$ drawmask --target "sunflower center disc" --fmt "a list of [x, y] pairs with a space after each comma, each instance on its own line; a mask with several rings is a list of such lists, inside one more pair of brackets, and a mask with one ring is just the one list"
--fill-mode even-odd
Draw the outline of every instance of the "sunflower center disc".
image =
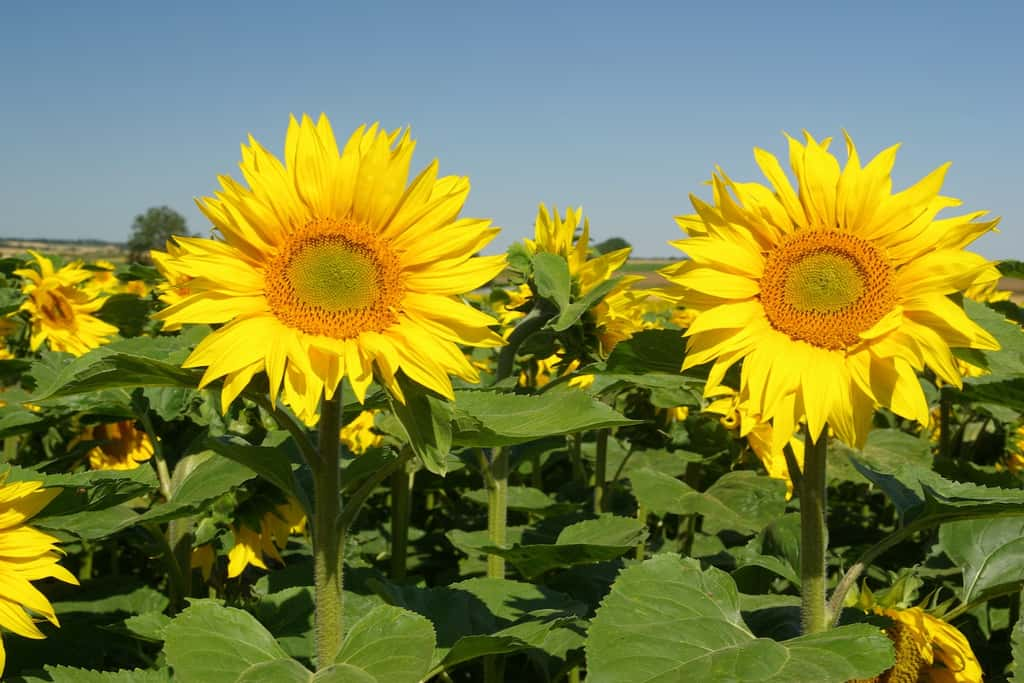
[[69, 302], [60, 293], [48, 292], [43, 292], [40, 308], [42, 315], [50, 325], [55, 326], [70, 327], [74, 320], [74, 311]]
[[868, 242], [845, 232], [834, 230], [805, 230], [790, 235], [768, 254], [761, 282], [761, 300], [766, 314], [773, 327], [795, 339], [799, 339], [823, 348], [838, 349], [852, 346], [860, 341], [859, 334], [872, 326], [895, 306], [894, 270], [884, 255]]
[[310, 242], [294, 256], [287, 267], [287, 275], [297, 296], [311, 305], [319, 307], [326, 311], [337, 311], [370, 306], [375, 298], [376, 267], [371, 255], [344, 240], [327, 240]]
[[344, 220], [314, 219], [288, 236], [277, 255], [265, 265], [264, 292], [271, 310], [284, 324], [307, 333], [341, 339], [355, 338], [363, 332], [383, 330], [396, 322], [404, 290], [401, 266], [389, 244], [360, 224]]

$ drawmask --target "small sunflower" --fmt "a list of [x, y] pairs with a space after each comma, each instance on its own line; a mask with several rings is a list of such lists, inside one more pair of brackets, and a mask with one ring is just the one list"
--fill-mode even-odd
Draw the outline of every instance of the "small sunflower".
[[345, 376], [361, 401], [375, 375], [399, 401], [404, 398], [394, 376], [401, 371], [412, 380], [452, 399], [451, 374], [473, 382], [479, 377], [457, 345], [500, 346], [503, 340], [488, 328], [496, 321], [455, 298], [488, 282], [504, 268], [505, 256], [474, 257], [499, 232], [486, 219], [456, 219], [469, 193], [468, 178], [438, 177], [436, 160], [409, 183], [408, 176], [414, 145], [407, 132], [360, 127], [339, 152], [329, 120], [323, 115], [316, 124], [306, 115], [300, 124], [292, 117], [285, 142], [284, 164], [253, 139], [242, 149], [242, 172], [248, 187], [222, 175], [222, 191], [198, 203], [223, 239], [175, 238], [182, 252], [157, 259], [157, 266], [171, 277], [187, 278], [191, 294], [156, 315], [169, 324], [200, 323], [225, 324], [201, 342], [183, 365], [206, 368], [201, 387], [223, 376], [222, 405], [224, 410], [258, 372], [267, 372], [272, 401], [279, 395], [309, 424], [316, 423], [321, 395], [331, 398]]
[[38, 269], [32, 268], [16, 269], [14, 273], [25, 279], [22, 290], [28, 297], [20, 308], [30, 314], [32, 328], [29, 347], [34, 351], [38, 350], [46, 341], [54, 351], [64, 351], [80, 357], [90, 350], [108, 342], [118, 332], [117, 328], [91, 315], [101, 308], [106, 298], [93, 296], [78, 286], [92, 277], [93, 273], [80, 267], [80, 262], [71, 263], [58, 270], [54, 269], [52, 261], [37, 252], [29, 251]]
[[383, 441], [383, 435], [374, 431], [375, 417], [380, 411], [376, 410], [363, 410], [340, 430], [340, 438], [343, 445], [354, 454], [359, 455], [374, 447], [379, 446]]
[[[632, 248], [628, 247], [589, 259], [589, 220], [584, 217], [582, 208], [567, 209], [563, 219], [555, 206], [550, 211], [541, 203], [535, 223], [535, 238], [523, 240], [530, 254], [543, 252], [562, 256], [567, 260], [575, 296], [583, 296], [614, 276], [616, 271], [627, 261]], [[609, 354], [617, 343], [650, 326], [645, 323], [648, 292], [632, 288], [643, 276], [622, 276], [618, 283], [589, 313], [595, 325], [602, 355]], [[582, 220], [582, 227], [578, 239], [576, 233]]]
[[700, 312], [687, 330], [688, 350], [683, 369], [711, 362], [709, 388], [718, 385], [729, 367], [742, 360], [740, 398], [760, 421], [773, 421], [777, 443], [785, 442], [803, 419], [816, 439], [827, 422], [843, 441], [858, 447], [865, 441], [876, 405], [884, 406], [901, 416], [927, 424], [928, 405], [916, 373], [928, 366], [944, 382], [961, 387], [961, 375], [949, 347], [997, 349], [998, 342], [972, 321], [949, 295], [967, 288], [992, 264], [962, 248], [995, 226], [997, 221], [978, 221], [985, 211], [937, 220], [938, 212], [961, 202], [938, 194], [948, 165], [944, 165], [908, 189], [892, 194], [890, 173], [898, 147], [888, 148], [863, 167], [853, 142], [846, 137], [848, 159], [844, 169], [828, 151], [829, 138], [820, 143], [808, 134], [804, 145], [790, 138], [790, 159], [799, 187], [795, 191], [775, 156], [755, 149], [756, 161], [773, 187], [733, 181], [721, 171], [713, 176], [714, 205], [692, 198], [697, 214], [677, 219], [690, 238], [673, 243], [691, 258], [662, 270], [663, 275], [680, 287], [679, 301]]
[[115, 274], [116, 266], [111, 261], [101, 259], [93, 262], [91, 265], [97, 270], [90, 270], [91, 277], [85, 281], [83, 288], [93, 296], [109, 295], [117, 292], [120, 284]]
[[929, 614], [919, 607], [901, 609], [876, 606], [870, 609], [875, 613], [889, 617], [893, 622], [886, 630], [886, 634], [894, 644], [896, 662], [893, 667], [874, 678], [853, 683], [899, 683], [906, 681], [917, 683], [982, 683], [983, 677], [982, 669], [967, 640], [957, 628], [943, 620]]
[[[41, 617], [58, 627], [58, 619], [48, 599], [29, 582], [49, 577], [78, 586], [77, 578], [57, 563], [60, 557], [55, 538], [26, 525], [27, 520], [39, 512], [60, 493], [60, 489], [42, 489], [42, 482], [28, 481], [6, 484], [4, 474], [0, 479], [0, 627], [27, 638], [40, 639], [45, 637], [35, 623]], [[0, 640], [0, 677], [5, 666], [6, 655], [2, 640]]]
[[[289, 536], [293, 533], [301, 533], [305, 530], [306, 520], [305, 513], [297, 501], [292, 500], [267, 511], [260, 519], [258, 529], [254, 529], [243, 522], [234, 527], [235, 542], [228, 555], [228, 578], [238, 577], [246, 567], [251, 565], [264, 570], [268, 569], [263, 557], [269, 557], [283, 564], [279, 551], [287, 546]], [[203, 558], [199, 558], [200, 566]]]
[[155, 449], [147, 433], [136, 428], [134, 421], [124, 420], [119, 422], [94, 425], [87, 428], [77, 437], [76, 442], [89, 441], [99, 442], [88, 453], [88, 459], [91, 470], [128, 470], [138, 468], [141, 463], [151, 459]]

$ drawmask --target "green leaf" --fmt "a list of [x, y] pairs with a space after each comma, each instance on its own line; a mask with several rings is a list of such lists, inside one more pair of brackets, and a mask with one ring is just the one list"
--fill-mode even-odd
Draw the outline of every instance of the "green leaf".
[[378, 606], [357, 622], [347, 631], [342, 647], [335, 660], [335, 664], [347, 664], [363, 671], [382, 683], [415, 683], [425, 676], [430, 667], [435, 643], [435, 635], [433, 627], [427, 619], [413, 612], [389, 605]]
[[452, 405], [420, 385], [399, 375], [395, 378], [400, 384], [405, 400], [404, 404], [396, 399], [391, 401], [392, 410], [406, 432], [410, 446], [429, 471], [444, 476], [446, 472], [447, 459], [452, 443]]
[[564, 307], [560, 307], [561, 313], [549, 324], [554, 331], [559, 332], [569, 329], [590, 309], [597, 304], [619, 284], [621, 277], [616, 277], [600, 283], [576, 301]]
[[117, 327], [120, 335], [124, 337], [137, 337], [142, 334], [145, 327], [149, 320], [149, 316], [152, 306], [150, 302], [132, 294], [123, 293], [113, 295], [107, 298], [100, 309], [94, 315], [101, 320]]
[[871, 678], [893, 665], [892, 645], [880, 629], [866, 624], [839, 627], [821, 634], [800, 637], [782, 642], [754, 637], [741, 618], [738, 591], [727, 574], [713, 568], [702, 571], [697, 560], [662, 555], [628, 568], [619, 575], [591, 623], [586, 643], [589, 683], [613, 683], [691, 681], [730, 681], [739, 683], [843, 683], [852, 679]]
[[786, 487], [784, 482], [750, 471], [734, 471], [721, 476], [705, 493], [698, 492], [683, 482], [669, 475], [649, 469], [635, 469], [629, 474], [637, 500], [654, 513], [699, 514], [704, 516], [703, 529], [709, 533], [727, 529], [750, 533], [759, 531], [784, 513]]
[[193, 346], [209, 331], [205, 327], [190, 328], [179, 336], [140, 337], [119, 341], [99, 347], [80, 357], [65, 363], [55, 372], [49, 367], [36, 363], [31, 372], [37, 382], [37, 390], [31, 398], [32, 402], [113, 388], [132, 388], [152, 386], [175, 386], [195, 388], [202, 373], [198, 370], [186, 370], [179, 367]]
[[205, 445], [221, 456], [241, 464], [255, 472], [289, 496], [303, 503], [308, 515], [312, 511], [304, 492], [295, 480], [295, 470], [300, 467], [296, 461], [298, 457], [294, 450], [294, 444], [290, 441], [287, 432], [281, 431], [268, 432], [262, 446], [253, 446], [238, 437], [229, 437], [221, 439], [209, 439]]
[[996, 338], [1002, 348], [996, 351], [969, 350], [966, 356], [968, 361], [988, 369], [989, 373], [982, 376], [965, 378], [966, 392], [971, 395], [971, 385], [984, 385], [1024, 377], [1024, 332], [1019, 325], [1007, 320], [1004, 316], [985, 305], [965, 298], [964, 309], [968, 316]]
[[210, 683], [234, 683], [247, 670], [256, 664], [289, 658], [269, 632], [250, 614], [238, 609], [222, 606], [214, 600], [195, 600], [164, 629], [165, 641], [164, 652], [176, 680]]
[[54, 612], [61, 616], [73, 613], [97, 614], [120, 612], [138, 615], [155, 612], [162, 612], [168, 605], [168, 598], [158, 591], [148, 586], [139, 585], [137, 579], [109, 577], [85, 583], [73, 594], [76, 599], [53, 602]]
[[629, 339], [619, 342], [607, 359], [604, 372], [625, 375], [644, 375], [650, 373], [663, 373], [669, 375], [679, 375], [685, 355], [685, 341], [680, 330], [671, 330], [657, 329], [638, 332]]
[[[508, 560], [526, 579], [532, 579], [550, 570], [606, 561], [618, 558], [647, 538], [647, 528], [635, 519], [615, 516], [608, 514], [596, 519], [582, 521], [564, 528], [554, 543], [522, 545], [515, 543], [510, 547], [500, 548], [489, 543], [486, 534], [453, 530], [447, 534], [456, 546], [466, 550], [498, 555]], [[508, 529], [510, 540], [514, 538], [513, 529]]]
[[[507, 490], [508, 497], [507, 506], [510, 511], [531, 512], [537, 514], [549, 515], [556, 514], [567, 514], [579, 509], [579, 505], [571, 503], [564, 503], [557, 501], [551, 496], [536, 488], [521, 486], [509, 486]], [[488, 494], [486, 490], [478, 489], [465, 492], [462, 498], [483, 505], [488, 505]]]
[[563, 257], [551, 253], [541, 252], [533, 258], [534, 278], [538, 295], [555, 303], [559, 311], [564, 311], [569, 304], [571, 293], [571, 278], [567, 262]]
[[45, 669], [52, 683], [168, 683], [171, 679], [168, 669], [152, 670], [135, 669], [114, 671], [98, 671], [62, 666], [46, 666]]
[[[293, 659], [277, 659], [270, 661], [257, 663], [244, 670], [236, 680], [236, 683], [264, 683], [272, 681], [274, 683], [310, 683], [316, 680], [330, 681], [330, 676], [323, 679], [317, 679], [314, 674], [301, 664]], [[352, 680], [359, 681], [358, 677]]]
[[454, 407], [455, 433], [453, 439], [455, 443], [465, 446], [495, 447], [520, 443], [556, 434], [574, 433], [585, 430], [634, 424], [638, 421], [626, 418], [605, 404], [581, 392], [548, 392], [538, 395], [524, 395], [501, 393], [490, 391], [457, 391]]
[[233, 460], [222, 457], [211, 451], [187, 456], [197, 462], [172, 493], [171, 499], [165, 503], [156, 505], [139, 517], [139, 521], [152, 522], [164, 522], [169, 520], [193, 515], [206, 509], [217, 499], [257, 476], [256, 472], [247, 466]]
[[1012, 676], [1009, 683], [1024, 683], [1024, 615], [1021, 615], [1013, 626], [1011, 636], [1011, 649], [1013, 661], [1010, 666]]
[[1024, 516], [965, 520], [942, 525], [939, 531], [939, 546], [963, 572], [962, 602], [984, 601], [996, 596], [1017, 590], [1024, 582]]

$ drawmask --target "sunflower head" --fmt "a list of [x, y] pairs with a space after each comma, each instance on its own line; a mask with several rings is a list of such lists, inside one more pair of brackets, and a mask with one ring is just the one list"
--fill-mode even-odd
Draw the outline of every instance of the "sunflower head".
[[59, 269], [55, 269], [50, 259], [34, 251], [30, 251], [35, 268], [18, 269], [13, 272], [24, 279], [22, 290], [27, 297], [20, 309], [29, 313], [32, 327], [30, 346], [33, 351], [38, 350], [46, 341], [54, 351], [63, 351], [78, 356], [109, 341], [117, 332], [117, 328], [100, 320], [93, 315], [107, 300], [103, 297], [97, 297], [78, 286], [92, 277], [92, 272], [81, 267], [81, 262], [71, 263]]
[[126, 420], [120, 422], [99, 424], [87, 428], [77, 437], [76, 442], [85, 441], [99, 442], [87, 452], [90, 469], [125, 470], [138, 468], [142, 462], [149, 460], [154, 452], [154, 447], [148, 435], [143, 431], [136, 428], [134, 421]]
[[996, 340], [972, 321], [950, 296], [991, 273], [991, 263], [962, 249], [997, 223], [979, 220], [985, 212], [938, 219], [939, 212], [960, 202], [938, 194], [947, 166], [943, 166], [906, 190], [892, 193], [890, 175], [897, 147], [888, 148], [864, 166], [849, 136], [845, 167], [828, 151], [830, 139], [819, 142], [808, 134], [804, 144], [789, 138], [791, 166], [797, 182], [795, 189], [776, 158], [761, 149], [754, 156], [769, 183], [735, 182], [720, 170], [712, 177], [713, 203], [691, 198], [697, 213], [676, 218], [689, 238], [673, 243], [690, 257], [661, 271], [675, 286], [674, 297], [696, 313], [686, 332], [688, 353], [683, 369], [712, 362], [708, 387], [717, 386], [729, 368], [742, 360], [740, 398], [749, 411], [789, 435], [802, 420], [817, 439], [827, 422], [844, 441], [859, 447], [866, 437], [875, 407], [881, 405], [904, 417], [926, 423], [929, 409], [916, 373], [928, 367], [942, 380], [959, 387], [962, 379], [950, 347], [997, 349]]
[[185, 362], [185, 367], [207, 367], [202, 386], [223, 377], [222, 405], [225, 409], [257, 373], [266, 372], [273, 401], [279, 395], [308, 424], [316, 423], [320, 397], [332, 398], [341, 380], [347, 377], [360, 401], [374, 377], [402, 401], [398, 373], [449, 398], [453, 396], [450, 375], [476, 382], [478, 375], [458, 346], [500, 346], [502, 339], [488, 328], [496, 321], [456, 298], [487, 283], [504, 268], [504, 256], [481, 257], [474, 255], [498, 233], [486, 220], [457, 218], [470, 188], [466, 177], [440, 177], [436, 160], [409, 182], [409, 168], [415, 144], [406, 131], [385, 132], [376, 125], [357, 129], [340, 151], [325, 115], [315, 123], [307, 116], [289, 123], [283, 163], [251, 138], [242, 151], [242, 172], [247, 186], [222, 175], [220, 192], [198, 203], [219, 234], [217, 239], [178, 238], [165, 254], [153, 253], [155, 263], [173, 286], [188, 285], [176, 302], [163, 290], [168, 307], [156, 316], [169, 327], [190, 323], [224, 324], [197, 347]]
[[[29, 581], [50, 577], [69, 584], [78, 585], [76, 577], [59, 565], [60, 553], [56, 547], [57, 539], [28, 526], [26, 522], [50, 503], [61, 492], [58, 488], [42, 489], [42, 482], [30, 481], [5, 483], [6, 475], [0, 476], [0, 592], [5, 607], [0, 613], [0, 627], [23, 637], [41, 639], [45, 637], [36, 625], [34, 617], [41, 616], [54, 625], [60, 624], [51, 604]], [[0, 675], [2, 675], [6, 657], [2, 641], [0, 639]]]

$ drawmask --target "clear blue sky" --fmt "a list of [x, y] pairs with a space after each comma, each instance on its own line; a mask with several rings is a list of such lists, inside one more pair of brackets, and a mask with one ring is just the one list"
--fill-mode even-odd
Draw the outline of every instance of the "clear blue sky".
[[785, 154], [783, 131], [835, 135], [848, 128], [865, 157], [896, 141], [904, 142], [894, 175], [900, 188], [947, 160], [954, 162], [943, 192], [962, 199], [967, 210], [986, 209], [1003, 216], [1002, 234], [985, 236], [975, 248], [991, 258], [1024, 258], [1024, 54], [1020, 40], [1024, 2], [695, 3], [417, 2], [194, 3], [166, 2], [3, 3], [0, 10], [0, 236], [125, 239], [135, 214], [163, 203], [185, 214], [193, 232], [210, 229], [192, 201], [217, 189], [216, 174], [238, 174], [239, 145], [250, 132], [276, 153], [281, 149], [289, 113], [328, 113], [340, 139], [362, 122], [379, 120], [389, 128], [409, 124], [419, 143], [413, 165], [417, 170], [437, 156], [443, 172], [470, 176], [473, 188], [464, 215], [489, 217], [505, 229], [496, 243], [501, 248], [531, 232], [537, 204], [584, 205], [597, 239], [618, 235], [629, 239], [639, 256], [673, 255], [666, 241], [680, 236], [671, 216], [689, 211], [688, 193], [708, 194], [703, 184], [718, 163], [735, 179], [761, 180], [751, 157], [754, 145]]

